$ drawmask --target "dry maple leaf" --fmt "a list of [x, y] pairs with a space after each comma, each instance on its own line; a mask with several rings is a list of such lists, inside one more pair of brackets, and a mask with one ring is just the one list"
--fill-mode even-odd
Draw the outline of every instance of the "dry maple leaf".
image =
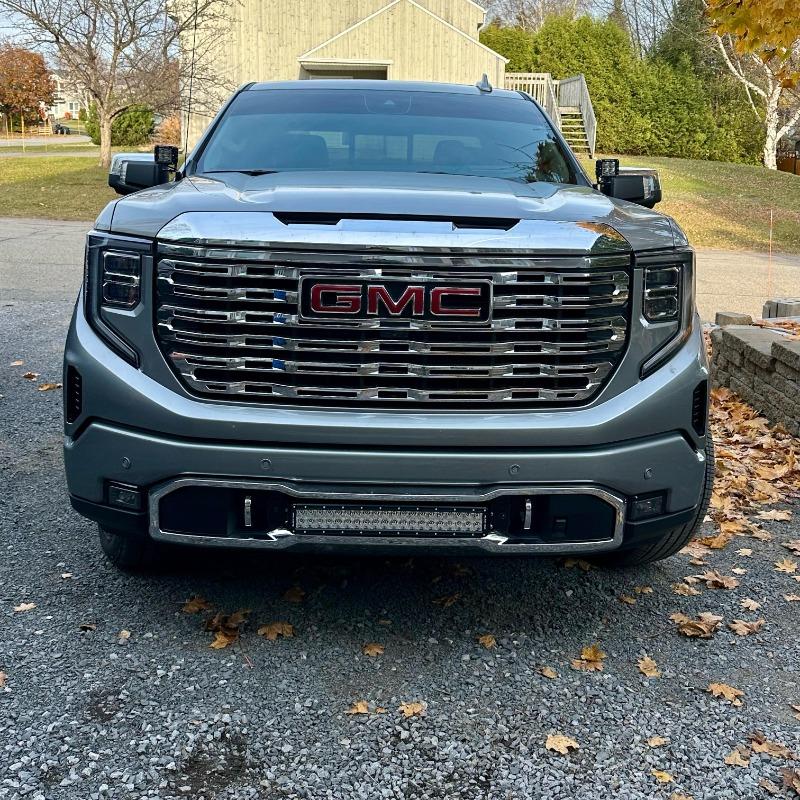
[[440, 606], [444, 608], [448, 608], [457, 602], [461, 597], [461, 593], [457, 592], [456, 593], [440, 597], [433, 600], [433, 603]]
[[182, 607], [182, 612], [189, 614], [195, 614], [201, 611], [210, 611], [212, 608], [211, 604], [207, 602], [204, 598], [198, 595], [194, 595], [190, 599], [186, 601]]
[[768, 794], [772, 795], [776, 795], [782, 790], [775, 783], [768, 779], [764, 778], [759, 783], [759, 787], [765, 790]]
[[642, 674], [649, 678], [654, 678], [661, 677], [661, 673], [655, 661], [651, 657], [644, 655], [637, 663], [639, 670]]
[[205, 623], [206, 630], [213, 632], [215, 635], [210, 647], [214, 649], [222, 649], [231, 645], [238, 641], [241, 626], [245, 623], [250, 612], [249, 610], [239, 610], [229, 615], [219, 612]]
[[648, 746], [655, 748], [663, 746], [668, 744], [669, 740], [661, 736], [654, 736], [647, 739]]
[[345, 712], [345, 714], [350, 715], [364, 715], [369, 714], [369, 705], [367, 701], [363, 700], [359, 700], [352, 704]]
[[788, 510], [771, 509], [767, 511], [763, 510], [756, 515], [756, 519], [764, 520], [783, 521], [787, 521], [791, 519], [793, 514]]
[[547, 736], [545, 744], [546, 749], [555, 752], [566, 755], [572, 750], [578, 750], [579, 746], [576, 740], [563, 734], [551, 734]]
[[669, 800], [693, 800], [692, 796], [681, 794], [683, 793], [671, 793]]
[[214, 632], [214, 638], [210, 645], [211, 649], [223, 649], [235, 643], [238, 639], [238, 632], [231, 632], [223, 630], [218, 630]]
[[537, 669], [539, 674], [546, 678], [551, 679], [555, 679], [558, 677], [558, 673], [552, 668], [548, 666], [542, 666]]
[[634, 594], [653, 594], [653, 586], [634, 586]]
[[123, 629], [118, 634], [118, 639], [122, 641], [126, 641], [130, 639], [131, 635], [131, 632], [127, 630]]
[[775, 563], [775, 571], [787, 574], [792, 574], [796, 572], [798, 566], [797, 562], [789, 558], [785, 558]]
[[281, 621], [277, 621], [260, 626], [257, 631], [257, 635], [264, 637], [270, 641], [275, 641], [280, 637], [290, 638], [294, 636], [294, 626], [288, 623]]
[[30, 371], [23, 374], [22, 377], [28, 380], [34, 380], [39, 377], [39, 373], [38, 373]]
[[571, 661], [572, 667], [575, 669], [585, 671], [603, 671], [603, 661], [608, 656], [598, 647], [600, 646], [596, 643], [582, 649], [580, 657]]
[[656, 779], [658, 783], [665, 784], [674, 782], [674, 778], [671, 774], [664, 771], [663, 770], [651, 769], [651, 773]]
[[739, 567], [734, 567], [731, 571], [735, 574], [739, 576], [741, 576], [747, 573], [747, 569]]
[[29, 603], [23, 602], [13, 608], [13, 611], [19, 613], [31, 611], [37, 607], [35, 603]]
[[679, 632], [684, 635], [691, 638], [711, 638], [719, 627], [723, 618], [708, 612], [702, 612], [694, 620], [679, 612], [670, 615], [670, 619], [677, 624]]
[[748, 636], [756, 633], [762, 628], [765, 623], [765, 619], [761, 618], [752, 623], [737, 619], [728, 624], [729, 629], [740, 636]]
[[792, 602], [796, 602], [800, 601], [800, 595], [796, 594], [787, 594], [783, 596], [786, 601]]
[[404, 718], [424, 716], [426, 712], [426, 706], [423, 702], [415, 701], [411, 701], [413, 702], [401, 703], [398, 709], [403, 715]]
[[60, 574], [61, 579], [69, 579], [73, 577], [73, 573], [65, 572]]
[[283, 599], [292, 603], [301, 603], [305, 597], [306, 591], [299, 586], [294, 586], [287, 589], [283, 596]]
[[737, 747], [723, 759], [726, 765], [733, 766], [738, 766], [745, 767], [749, 765], [750, 751], [744, 747]]
[[757, 753], [761, 753], [766, 754], [773, 758], [790, 760], [795, 758], [795, 754], [787, 747], [781, 743], [768, 740], [761, 731], [755, 731], [750, 736], [752, 750]]
[[705, 582], [707, 587], [713, 589], [732, 589], [739, 586], [739, 580], [730, 576], [725, 576], [716, 571], [708, 571], [696, 577], [700, 580]]
[[384, 645], [375, 642], [363, 645], [362, 650], [363, 654], [369, 657], [374, 657], [378, 656], [383, 655], [385, 649]]
[[725, 699], [735, 706], [741, 706], [742, 702], [740, 698], [744, 696], [743, 691], [722, 683], [710, 683], [706, 690], [715, 697]]
[[94, 623], [87, 622], [83, 622], [78, 625], [78, 629], [83, 632], [88, 632], [95, 631], [98, 626]]
[[42, 383], [37, 387], [37, 391], [42, 392], [60, 389], [62, 388], [62, 383]]
[[756, 611], [761, 608], [761, 604], [758, 602], [750, 598], [745, 598], [740, 601], [740, 606], [744, 609], [750, 611]]
[[750, 557], [754, 551], [750, 548], [742, 548], [736, 551], [738, 555], [745, 557]]
[[674, 593], [683, 596], [697, 596], [701, 594], [699, 590], [685, 583], [676, 583], [671, 586]]
[[488, 633], [478, 637], [478, 641], [485, 649], [492, 649], [497, 647], [496, 639], [494, 635]]
[[800, 555], [800, 539], [796, 539], [788, 542], [782, 543], [782, 546], [797, 555]]
[[586, 572], [590, 571], [592, 567], [591, 563], [583, 559], [566, 558], [564, 561], [565, 568], [569, 569], [576, 566], [580, 568], [582, 571]]
[[24, 360], [13, 360], [9, 365], [10, 367], [14, 367], [21, 366], [24, 364]]
[[2, 671], [0, 671], [0, 689], [5, 687], [6, 686], [7, 678], [8, 677], [6, 672]]
[[631, 606], [635, 605], [637, 601], [636, 598], [629, 595], [622, 594], [617, 598], [620, 602]]
[[794, 717], [798, 720], [800, 721], [800, 704], [791, 704], [791, 708], [794, 713]]

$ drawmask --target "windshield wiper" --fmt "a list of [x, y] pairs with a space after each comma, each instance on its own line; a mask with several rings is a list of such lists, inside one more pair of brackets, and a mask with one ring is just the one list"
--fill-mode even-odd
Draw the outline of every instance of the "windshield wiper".
[[272, 169], [253, 169], [249, 170], [245, 169], [228, 169], [224, 170], [209, 170], [203, 171], [207, 174], [233, 173], [244, 174], [250, 176], [257, 176], [277, 173], [280, 170]]

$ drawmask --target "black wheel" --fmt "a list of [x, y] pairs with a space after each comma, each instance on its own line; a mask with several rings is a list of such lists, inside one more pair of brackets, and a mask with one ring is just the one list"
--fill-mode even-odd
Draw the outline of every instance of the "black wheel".
[[706, 514], [712, 493], [715, 468], [713, 440], [709, 434], [706, 445], [705, 480], [697, 514], [690, 522], [669, 531], [657, 540], [638, 547], [618, 551], [591, 559], [597, 564], [609, 567], [624, 567], [642, 565], [666, 559], [679, 551], [692, 539], [701, 525]]
[[109, 560], [119, 569], [125, 571], [145, 571], [155, 566], [159, 549], [158, 545], [146, 534], [116, 531], [99, 526], [99, 540], [104, 553]]

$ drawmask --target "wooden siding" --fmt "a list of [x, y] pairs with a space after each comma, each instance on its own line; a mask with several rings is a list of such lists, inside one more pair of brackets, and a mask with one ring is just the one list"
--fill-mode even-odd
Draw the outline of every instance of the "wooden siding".
[[[328, 71], [345, 68], [341, 62], [356, 61], [366, 64], [386, 65], [389, 79], [473, 83], [485, 72], [495, 85], [503, 86], [506, 60], [478, 42], [478, 28], [485, 15], [473, 0], [244, 0], [233, 5], [230, 32], [214, 62], [223, 94], [248, 81], [291, 80], [310, 76], [309, 68]], [[189, 124], [189, 144], [193, 144], [210, 120], [207, 114], [193, 114]], [[195, 110], [214, 105], [216, 101], [200, 98], [196, 90]]]

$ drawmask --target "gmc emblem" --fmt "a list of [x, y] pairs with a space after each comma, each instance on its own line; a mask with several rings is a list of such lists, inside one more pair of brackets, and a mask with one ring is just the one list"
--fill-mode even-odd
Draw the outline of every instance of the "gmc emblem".
[[485, 324], [491, 319], [492, 286], [489, 281], [460, 282], [452, 285], [439, 285], [426, 281], [415, 282], [398, 280], [374, 281], [344, 279], [340, 281], [315, 277], [303, 277], [300, 282], [300, 315], [302, 320], [347, 320], [390, 319], [424, 320], [442, 323], [473, 324]]

